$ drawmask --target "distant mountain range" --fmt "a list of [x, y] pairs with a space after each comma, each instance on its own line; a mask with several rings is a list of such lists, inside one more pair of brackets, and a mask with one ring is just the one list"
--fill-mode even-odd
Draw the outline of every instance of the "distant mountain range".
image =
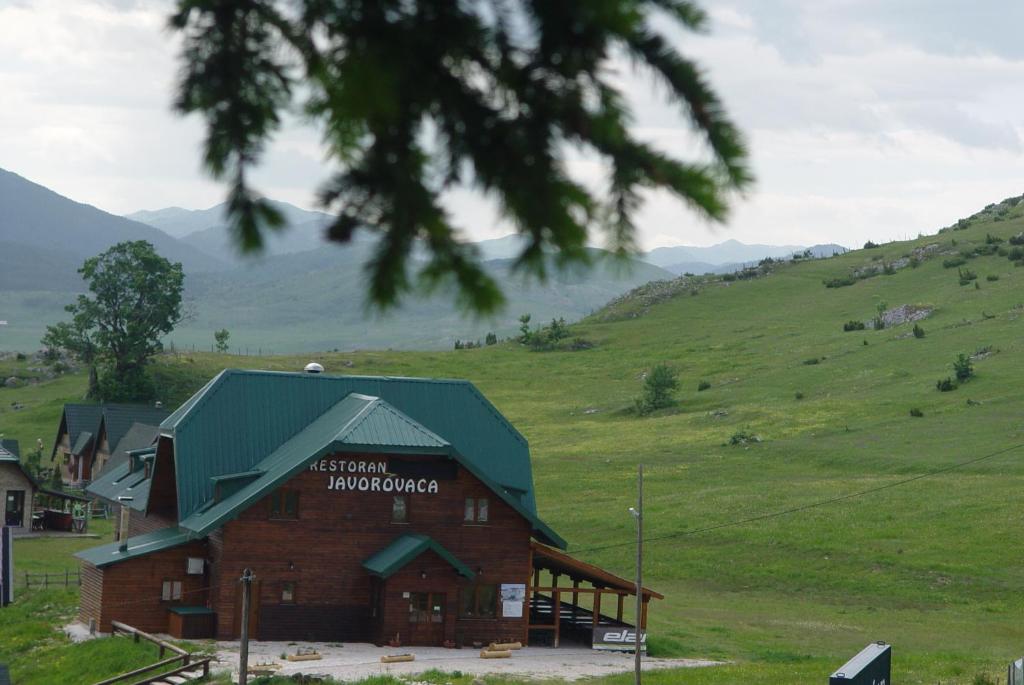
[[754, 244], [746, 244], [731, 239], [708, 247], [688, 246], [666, 247], [654, 249], [643, 256], [644, 260], [678, 275], [686, 273], [700, 274], [711, 273], [729, 273], [766, 258], [786, 258], [810, 250], [812, 257], [827, 257], [848, 252], [848, 248], [835, 244], [820, 244], [808, 247], [795, 245], [778, 246]]

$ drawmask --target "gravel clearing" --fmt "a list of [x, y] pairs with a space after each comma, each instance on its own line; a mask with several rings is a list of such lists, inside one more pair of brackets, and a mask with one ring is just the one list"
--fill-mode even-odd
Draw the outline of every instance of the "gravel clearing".
[[[283, 665], [277, 672], [282, 675], [299, 673], [327, 676], [340, 680], [351, 681], [375, 675], [411, 676], [432, 669], [476, 675], [500, 674], [521, 676], [531, 679], [563, 679], [568, 681], [631, 671], [633, 667], [633, 654], [595, 651], [585, 647], [565, 646], [559, 648], [529, 647], [515, 651], [509, 659], [481, 659], [477, 649], [466, 648], [458, 650], [429, 647], [382, 648], [362, 643], [308, 643], [250, 642], [249, 668], [266, 663], [275, 663]], [[238, 642], [218, 642], [216, 670], [238, 673]], [[644, 658], [644, 670], [656, 669], [713, 666], [722, 663], [705, 660]], [[283, 652], [294, 654], [299, 647], [316, 649], [324, 658], [314, 661], [289, 662], [279, 658]], [[380, 662], [381, 655], [414, 654], [416, 661], [386, 664]]]

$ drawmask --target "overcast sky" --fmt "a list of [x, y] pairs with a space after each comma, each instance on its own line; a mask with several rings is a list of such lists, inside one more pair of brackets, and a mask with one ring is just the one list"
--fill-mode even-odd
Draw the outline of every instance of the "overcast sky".
[[[670, 197], [651, 196], [639, 220], [644, 246], [715, 243], [725, 239], [780, 244], [841, 243], [850, 246], [931, 232], [994, 201], [1024, 193], [1021, 138], [1024, 107], [1024, 43], [1017, 34], [1024, 23], [1024, 3], [982, 0], [718, 0], [704, 3], [714, 19], [709, 35], [671, 34], [683, 52], [699, 59], [749, 140], [758, 183], [725, 226], [707, 226]], [[200, 122], [170, 112], [177, 46], [164, 27], [171, 3], [164, 0], [0, 0], [0, 165], [72, 198], [117, 213], [171, 206], [203, 208], [222, 202], [224, 189], [206, 178], [199, 168]], [[313, 190], [327, 175], [315, 132], [293, 123], [279, 135], [254, 181], [266, 195], [311, 208]], [[618, 75], [637, 107], [637, 134], [683, 156], [690, 147], [685, 122], [642, 75], [626, 70]], [[451, 210], [473, 238], [495, 237], [509, 232], [496, 221], [491, 206], [466, 192], [451, 197]], [[592, 162], [580, 158], [569, 163], [582, 179], [599, 175]]]

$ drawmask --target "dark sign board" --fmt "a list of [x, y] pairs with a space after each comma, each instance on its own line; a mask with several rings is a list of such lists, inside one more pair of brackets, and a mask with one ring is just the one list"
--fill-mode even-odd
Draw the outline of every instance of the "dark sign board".
[[891, 645], [883, 642], [877, 642], [869, 645], [830, 676], [828, 685], [891, 685]]
[[0, 529], [0, 607], [7, 606], [13, 599], [14, 572], [13, 567], [13, 528], [5, 526]]
[[[596, 650], [635, 652], [636, 632], [634, 628], [627, 626], [614, 627], [610, 626], [598, 626], [593, 628], [593, 640], [592, 647]], [[646, 631], [641, 631], [641, 652], [647, 652], [646, 640], [647, 636]]]

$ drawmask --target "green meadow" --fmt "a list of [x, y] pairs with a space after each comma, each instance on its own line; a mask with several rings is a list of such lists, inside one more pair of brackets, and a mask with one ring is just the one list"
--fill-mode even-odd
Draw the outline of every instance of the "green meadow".
[[[942, 263], [985, 244], [988, 235], [1006, 240], [1024, 229], [1019, 209], [979, 214], [967, 228], [820, 260], [778, 265], [767, 275], [749, 280], [697, 279], [679, 295], [651, 305], [639, 295], [573, 326], [571, 333], [595, 344], [581, 351], [534, 352], [516, 343], [448, 352], [359, 352], [280, 357], [167, 354], [153, 365], [166, 403], [179, 402], [223, 366], [299, 370], [307, 360], [321, 361], [329, 372], [470, 378], [531, 442], [539, 512], [579, 556], [628, 577], [632, 575], [636, 465], [645, 467], [646, 584], [667, 596], [650, 609], [652, 650], [659, 654], [728, 660], [726, 667], [651, 675], [650, 683], [818, 683], [871, 640], [893, 643], [895, 683], [987, 683], [1005, 675], [1005, 664], [1024, 653], [1024, 557], [1018, 541], [1024, 521], [1020, 493], [1024, 484], [1024, 270], [999, 253], [973, 257], [960, 267], [978, 275], [961, 286], [963, 273]], [[50, 450], [61, 402], [81, 396], [85, 377], [73, 376], [14, 390], [0, 389], [0, 432], [30, 445], [40, 436]], [[646, 370], [663, 361], [680, 371], [678, 405], [642, 418], [631, 410]], [[872, 320], [880, 304], [930, 307], [922, 338], [911, 334], [912, 324], [843, 332], [844, 322]], [[957, 354], [974, 355], [975, 376], [952, 392], [938, 392], [935, 382], [952, 375]], [[885, 263], [903, 266], [844, 287], [826, 288], [822, 282]], [[914, 266], [900, 262], [935, 243]], [[734, 523], [794, 509], [793, 513]]]

